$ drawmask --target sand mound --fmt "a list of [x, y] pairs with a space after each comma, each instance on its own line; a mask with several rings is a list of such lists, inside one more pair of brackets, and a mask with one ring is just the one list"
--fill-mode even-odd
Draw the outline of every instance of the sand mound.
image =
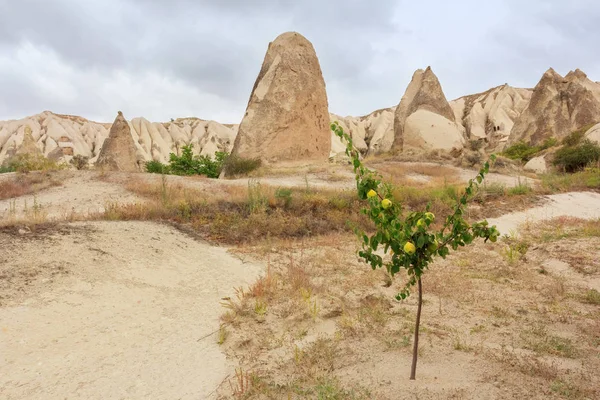
[[10, 250], [2, 254], [6, 262], [0, 264], [0, 313], [3, 361], [0, 365], [0, 384], [3, 399], [37, 398], [158, 398], [205, 399], [214, 397], [214, 392], [228, 374], [233, 374], [233, 367], [219, 348], [215, 331], [219, 331], [220, 299], [234, 294], [233, 288], [248, 284], [256, 278], [262, 267], [235, 259], [224, 249], [202, 243], [168, 226], [142, 222], [98, 222], [66, 225], [54, 233], [21, 237], [0, 233], [0, 247]]

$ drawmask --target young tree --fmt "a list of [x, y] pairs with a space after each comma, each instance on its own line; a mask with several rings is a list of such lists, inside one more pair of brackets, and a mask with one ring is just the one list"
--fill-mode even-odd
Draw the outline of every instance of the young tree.
[[[336, 122], [331, 125], [331, 130], [347, 144], [346, 153], [351, 158], [356, 178], [359, 198], [367, 201], [368, 206], [362, 209], [375, 225], [376, 231], [370, 236], [364, 232], [357, 230], [357, 234], [362, 242], [362, 249], [358, 253], [373, 269], [385, 267], [391, 277], [405, 269], [409, 280], [396, 296], [397, 301], [408, 297], [412, 288], [416, 285], [418, 289], [418, 303], [413, 346], [413, 355], [410, 379], [415, 380], [418, 354], [419, 330], [421, 314], [423, 289], [422, 284], [422, 276], [436, 256], [444, 258], [449, 254], [450, 250], [470, 244], [478, 237], [495, 242], [500, 234], [494, 226], [489, 227], [487, 221], [470, 224], [463, 217], [465, 206], [474, 195], [489, 170], [490, 163], [486, 162], [475, 178], [470, 180], [462, 196], [458, 199], [453, 211], [446, 219], [442, 227], [435, 231], [434, 226], [435, 215], [429, 211], [429, 204], [424, 211], [403, 212], [402, 205], [393, 201], [392, 186], [382, 182], [381, 175], [365, 167], [361, 162], [359, 153], [353, 146], [352, 138]], [[376, 252], [379, 247], [383, 247], [384, 254], [390, 256], [385, 259]], [[495, 161], [495, 156], [491, 155], [491, 160]]]

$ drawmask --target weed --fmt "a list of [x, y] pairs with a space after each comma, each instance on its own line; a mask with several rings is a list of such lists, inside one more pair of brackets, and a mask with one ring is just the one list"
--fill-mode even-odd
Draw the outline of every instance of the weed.
[[257, 169], [262, 165], [262, 161], [258, 158], [249, 159], [240, 157], [236, 155], [230, 155], [227, 159], [224, 164], [224, 168], [226, 175], [230, 177], [243, 176], [248, 174], [253, 171]]
[[586, 293], [584, 297], [584, 302], [588, 303], [589, 304], [600, 305], [600, 292], [594, 289], [589, 289]]
[[217, 343], [220, 345], [224, 344], [226, 340], [229, 335], [229, 333], [227, 330], [225, 325], [223, 324], [221, 324], [218, 333], [218, 338]]

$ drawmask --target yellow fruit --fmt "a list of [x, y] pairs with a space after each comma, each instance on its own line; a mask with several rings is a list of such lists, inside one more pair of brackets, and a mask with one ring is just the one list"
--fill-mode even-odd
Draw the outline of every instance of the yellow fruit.
[[426, 224], [425, 220], [421, 219], [419, 219], [417, 223], [417, 227], [422, 228], [423, 228], [427, 225]]
[[495, 242], [497, 241], [497, 236], [490, 236], [489, 240], [494, 243]]
[[384, 209], [389, 209], [387, 208], [391, 207], [392, 203], [389, 199], [385, 199], [383, 200], [382, 200], [381, 204]]
[[407, 242], [404, 246], [404, 250], [407, 254], [411, 255], [415, 253], [416, 252], [416, 248], [414, 244], [411, 242]]
[[367, 197], [370, 198], [374, 197], [378, 194], [373, 190], [372, 189], [367, 193]]
[[425, 213], [425, 218], [432, 222], [433, 220], [434, 222], [435, 216], [433, 213], [430, 212], [426, 212], [428, 213]]

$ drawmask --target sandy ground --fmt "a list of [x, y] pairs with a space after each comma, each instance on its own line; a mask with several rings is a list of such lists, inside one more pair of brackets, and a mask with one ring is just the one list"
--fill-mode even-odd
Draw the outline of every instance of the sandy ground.
[[95, 222], [70, 224], [51, 234], [15, 236], [0, 233], [0, 270], [2, 289], [0, 313], [0, 398], [5, 399], [203, 399], [212, 397], [216, 388], [232, 371], [232, 365], [219, 349], [215, 332], [222, 309], [219, 304], [222, 298], [233, 295], [233, 289], [254, 281], [262, 267], [233, 258], [225, 248], [214, 247], [198, 241], [169, 226], [139, 222]]
[[569, 193], [557, 194], [543, 197], [544, 201], [543, 205], [519, 212], [508, 214], [498, 218], [488, 219], [489, 225], [496, 225], [501, 234], [506, 234], [517, 233], [519, 225], [524, 224], [537, 222], [562, 216], [566, 216], [587, 219], [595, 219], [600, 218], [600, 194], [591, 192], [573, 192]]
[[99, 173], [80, 171], [64, 171], [56, 174], [62, 181], [62, 185], [30, 195], [23, 196], [16, 199], [0, 200], [0, 219], [21, 218], [37, 213], [42, 214], [45, 218], [53, 220], [58, 219], [63, 220], [67, 219], [72, 215], [85, 215], [104, 212], [106, 206], [112, 202], [123, 204], [142, 200], [122, 187], [113, 183], [103, 181], [98, 179]]
[[[234, 288], [252, 283], [264, 267], [262, 261], [242, 262], [222, 248], [210, 246], [168, 226], [141, 222], [68, 223], [54, 231], [35, 231], [28, 234], [0, 233], [0, 399], [72, 398], [93, 399], [116, 398], [199, 399], [215, 397], [217, 388], [232, 375], [233, 360], [228, 360], [217, 343], [221, 299], [234, 295]], [[123, 174], [100, 180], [94, 171], [66, 175], [62, 186], [13, 200], [0, 201], [0, 220], [10, 218], [11, 206], [19, 217], [25, 215], [25, 200], [29, 210], [35, 199], [50, 218], [62, 219], [72, 212], [83, 214], [101, 212], [108, 202], [131, 202], [142, 201], [115, 182], [125, 183], [132, 176]], [[430, 354], [424, 356], [423, 363], [432, 367], [421, 369], [421, 383], [405, 388], [416, 395], [431, 390], [433, 396], [448, 393], [458, 398], [470, 375], [483, 367], [469, 356], [448, 351], [435, 361]], [[592, 193], [568, 193], [550, 196], [543, 206], [491, 220], [505, 234], [523, 223], [565, 215], [600, 219], [600, 195]], [[397, 371], [389, 370], [389, 365], [400, 363], [402, 376], [406, 375], [407, 355], [398, 361], [397, 354], [390, 354], [385, 364], [367, 353], [358, 355], [372, 362], [375, 373], [364, 375], [362, 369], [350, 368], [341, 371], [348, 381], [362, 379], [364, 385], [378, 387], [398, 378]], [[354, 187], [353, 179], [336, 172], [336, 179], [320, 174], [259, 178], [261, 182], [278, 186], [306, 186], [337, 188]], [[218, 181], [194, 178], [168, 177], [173, 181], [196, 187], [210, 188], [216, 185], [247, 185], [249, 180]], [[326, 321], [309, 328], [299, 346], [310, 345], [322, 334], [332, 335], [336, 325]], [[558, 260], [546, 265], [551, 274], [570, 273]], [[492, 382], [471, 393], [494, 393], [502, 399], [501, 392]], [[160, 181], [160, 176], [136, 174], [140, 178]], [[503, 181], [518, 183], [518, 178], [500, 176]], [[583, 284], [584, 279], [570, 275], [576, 283]], [[460, 303], [453, 312], [462, 315]], [[465, 178], [471, 178], [474, 171], [466, 171]], [[597, 282], [587, 277], [594, 289]], [[454, 379], [439, 380], [442, 375]]]

